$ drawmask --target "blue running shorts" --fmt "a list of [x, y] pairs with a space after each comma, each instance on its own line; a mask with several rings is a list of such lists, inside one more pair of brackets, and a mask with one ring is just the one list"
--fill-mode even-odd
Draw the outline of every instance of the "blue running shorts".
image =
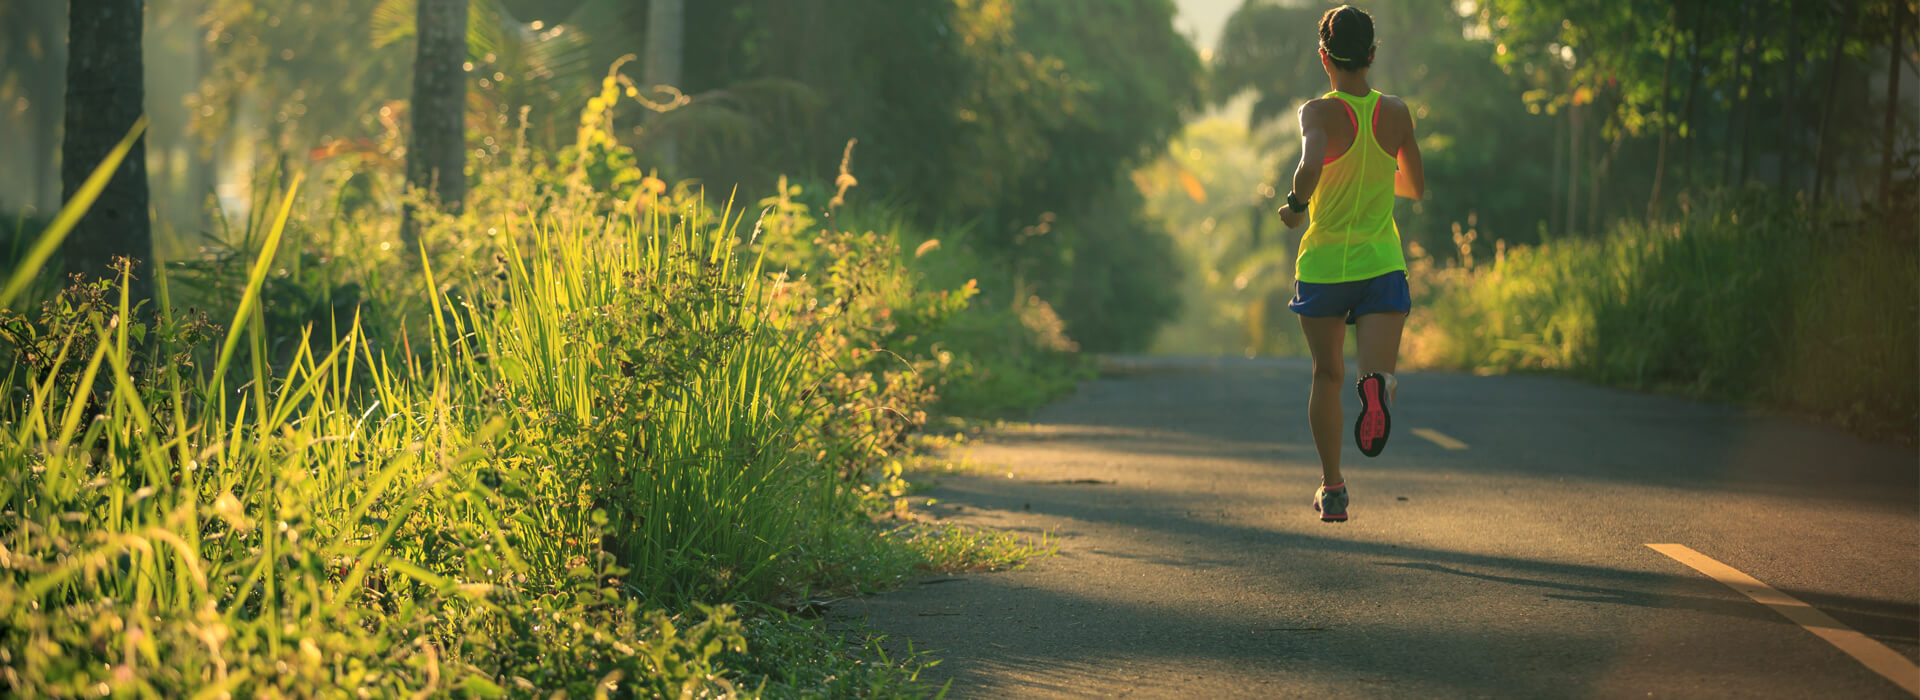
[[1295, 281], [1296, 294], [1287, 307], [1297, 314], [1308, 317], [1335, 317], [1344, 316], [1348, 324], [1354, 324], [1359, 316], [1389, 312], [1408, 313], [1411, 309], [1410, 291], [1405, 271], [1395, 271], [1369, 279], [1336, 283], [1316, 283]]

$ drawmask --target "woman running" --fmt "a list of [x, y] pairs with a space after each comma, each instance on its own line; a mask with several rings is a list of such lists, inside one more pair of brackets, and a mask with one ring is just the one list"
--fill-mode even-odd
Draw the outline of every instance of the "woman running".
[[1285, 204], [1278, 213], [1290, 229], [1309, 219], [1296, 262], [1296, 295], [1288, 307], [1298, 314], [1314, 362], [1309, 404], [1310, 425], [1323, 470], [1323, 482], [1313, 500], [1323, 522], [1347, 521], [1349, 497], [1340, 469], [1345, 326], [1357, 327], [1361, 412], [1353, 433], [1363, 455], [1378, 456], [1390, 431], [1389, 407], [1395, 393], [1394, 373], [1404, 323], [1411, 306], [1405, 261], [1393, 214], [1395, 195], [1419, 200], [1424, 192], [1424, 177], [1411, 114], [1404, 101], [1371, 89], [1367, 76], [1375, 47], [1373, 18], [1355, 7], [1343, 6], [1324, 13], [1319, 25], [1319, 57], [1334, 90], [1298, 110], [1304, 150]]

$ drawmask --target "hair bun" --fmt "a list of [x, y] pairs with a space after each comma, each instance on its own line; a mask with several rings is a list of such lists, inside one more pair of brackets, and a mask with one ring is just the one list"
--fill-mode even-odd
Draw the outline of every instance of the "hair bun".
[[1350, 5], [1344, 5], [1327, 11], [1322, 17], [1319, 26], [1320, 45], [1337, 67], [1348, 70], [1355, 70], [1370, 67], [1374, 45], [1374, 24], [1370, 14]]

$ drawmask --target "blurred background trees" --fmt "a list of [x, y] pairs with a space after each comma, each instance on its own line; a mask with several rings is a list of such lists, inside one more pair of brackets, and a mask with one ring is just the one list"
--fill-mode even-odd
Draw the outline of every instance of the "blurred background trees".
[[[522, 139], [533, 149], [568, 146], [591, 84], [623, 54], [637, 57], [622, 69], [645, 89], [665, 83], [674, 91], [642, 96], [665, 105], [684, 93], [677, 110], [620, 112], [615, 130], [635, 148], [642, 167], [709, 185], [716, 195], [767, 192], [782, 174], [800, 183], [832, 183], [849, 139], [859, 141], [850, 164], [865, 196], [920, 224], [950, 223], [970, 226], [969, 246], [1019, 272], [1017, 289], [990, 290], [1002, 302], [1035, 294], [1053, 305], [1089, 347], [1140, 348], [1176, 309], [1170, 242], [1146, 220], [1126, 174], [1157, 154], [1199, 101], [1202, 64], [1188, 40], [1174, 30], [1172, 0], [1072, 0], [1044, 3], [1003, 0], [875, 0], [803, 4], [766, 0], [687, 3], [610, 0], [469, 0], [464, 46], [464, 148], [435, 145], [430, 135], [452, 130], [443, 115], [435, 129], [409, 133], [445, 110], [418, 97], [429, 76], [414, 65], [421, 27], [443, 24], [433, 1], [397, 0], [345, 0], [325, 6], [289, 0], [161, 0], [148, 9], [154, 71], [170, 76], [147, 100], [150, 111], [179, 116], [180, 124], [156, 122], [154, 151], [167, 153], [159, 210], [168, 251], [189, 256], [200, 232], [222, 227], [201, 215], [210, 199], [238, 222], [253, 207], [252, 183], [274, 172], [329, 172], [353, 201], [396, 201], [400, 182], [437, 183], [441, 200], [457, 199], [459, 180], [433, 179], [429, 162], [473, 174]], [[34, 3], [9, 3], [8, 90], [22, 123], [5, 125], [18, 143], [43, 144], [60, 101], [33, 67], [58, 63], [57, 22]], [[13, 176], [4, 195], [7, 209], [51, 207], [40, 176]], [[41, 149], [20, 159], [46, 169], [53, 155]]]
[[[1380, 47], [1372, 78], [1378, 89], [1407, 98], [1415, 108], [1432, 180], [1448, 184], [1409, 213], [1418, 241], [1430, 248], [1445, 247], [1451, 223], [1477, 219], [1479, 229], [1518, 244], [1557, 234], [1597, 234], [1621, 218], [1643, 218], [1716, 189], [1773, 186], [1785, 197], [1878, 192], [1886, 160], [1900, 161], [1916, 119], [1897, 87], [1913, 81], [1914, 51], [1901, 52], [1899, 36], [1914, 27], [1912, 0], [1771, 0], [1760, 2], [1644, 0], [1609, 4], [1574, 0], [1477, 0], [1453, 3], [1382, 0], [1364, 5], [1378, 21]], [[1248, 0], [1230, 19], [1213, 62], [1209, 97], [1220, 106], [1247, 94], [1249, 127], [1273, 123], [1285, 130], [1298, 103], [1329, 89], [1314, 52], [1314, 25], [1324, 4]]]
[[[1358, 4], [1376, 18], [1379, 48], [1371, 79], [1377, 90], [1402, 96], [1413, 107], [1432, 190], [1426, 202], [1401, 201], [1398, 219], [1410, 250], [1443, 263], [1493, 257], [1499, 245], [1533, 244], [1561, 237], [1598, 238], [1624, 223], [1669, 219], [1743, 193], [1758, 193], [1811, 208], [1824, 204], [1886, 212], [1911, 211], [1917, 148], [1915, 4], [1912, 0], [1638, 0], [1611, 3], [1580, 0], [1380, 0]], [[1317, 17], [1335, 3], [1244, 0], [1230, 17], [1210, 58], [1207, 97], [1213, 109], [1197, 117], [1186, 138], [1205, 145], [1196, 160], [1179, 144], [1145, 186], [1164, 227], [1177, 235], [1205, 221], [1215, 254], [1185, 244], [1195, 276], [1247, 282], [1195, 301], [1194, 311], [1232, 315], [1189, 325], [1241, 329], [1240, 343], [1252, 353], [1287, 349], [1293, 322], [1273, 311], [1289, 294], [1290, 250], [1299, 233], [1283, 234], [1271, 216], [1299, 154], [1294, 109], [1330, 89], [1315, 52]], [[1257, 162], [1215, 157], [1215, 148], [1260, 148], [1268, 157]], [[1201, 213], [1184, 177], [1200, 185], [1210, 212]], [[1211, 171], [1227, 166], [1270, 168], [1260, 173]], [[1212, 121], [1240, 123], [1238, 131]]]
[[[1088, 349], [1142, 349], [1181, 308], [1250, 308], [1190, 295], [1205, 279], [1250, 280], [1239, 296], [1283, 294], [1293, 235], [1268, 220], [1297, 149], [1291, 116], [1297, 103], [1327, 90], [1314, 53], [1314, 22], [1329, 4], [1305, 0], [849, 0], [827, 4], [777, 1], [467, 0], [460, 149], [412, 143], [418, 0], [154, 0], [146, 6], [146, 81], [158, 246], [172, 257], [191, 257], [202, 236], [244, 221], [254, 204], [253, 183], [303, 169], [342, 189], [336, 204], [398, 208], [408, 163], [434, 150], [472, 179], [518, 144], [549, 151], [570, 145], [594, 84], [623, 55], [637, 58], [620, 69], [660, 110], [618, 112], [614, 129], [648, 171], [706, 185], [713, 195], [768, 192], [785, 175], [822, 205], [850, 140], [860, 195], [922, 229], [953, 224], [970, 231], [959, 244], [1013, 272], [1014, 285], [987, 293], [998, 304], [1033, 298], [1049, 303]], [[1364, 5], [1378, 19], [1381, 45], [1373, 83], [1414, 106], [1434, 192], [1426, 202], [1401, 202], [1403, 238], [1444, 261], [1491, 246], [1600, 234], [1618, 223], [1690, 212], [1716, 193], [1761, 189], [1810, 204], [1899, 206], [1915, 162], [1913, 0], [1626, 0], [1382, 0]], [[0, 173], [0, 210], [48, 212], [60, 197], [54, 183], [68, 28], [58, 2], [0, 3], [0, 132], [11, 167]], [[1236, 6], [1214, 41], [1198, 45], [1175, 29], [1177, 17], [1218, 12]], [[1210, 220], [1205, 250], [1175, 240]], [[1263, 352], [1285, 347], [1279, 339], [1247, 344]], [[1258, 172], [1210, 173], [1203, 162]]]

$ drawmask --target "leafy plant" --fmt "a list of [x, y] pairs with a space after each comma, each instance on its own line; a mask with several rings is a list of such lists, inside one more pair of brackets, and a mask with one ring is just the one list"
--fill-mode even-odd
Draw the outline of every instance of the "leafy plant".
[[1912, 441], [1914, 419], [1920, 416], [1920, 380], [1910, 359], [1920, 348], [1914, 324], [1885, 319], [1915, 311], [1916, 240], [1899, 215], [1862, 217], [1835, 210], [1812, 210], [1760, 196], [1731, 196], [1681, 219], [1652, 226], [1624, 224], [1603, 240], [1558, 240], [1537, 246], [1508, 247], [1496, 241], [1492, 264], [1477, 263], [1476, 252], [1485, 250], [1472, 229], [1455, 232], [1461, 263], [1444, 266], [1417, 252], [1412, 275], [1417, 299], [1407, 341], [1409, 360], [1430, 366], [1485, 370], [1552, 369], [1571, 371], [1603, 382], [1786, 408], [1840, 422], [1866, 433]]

